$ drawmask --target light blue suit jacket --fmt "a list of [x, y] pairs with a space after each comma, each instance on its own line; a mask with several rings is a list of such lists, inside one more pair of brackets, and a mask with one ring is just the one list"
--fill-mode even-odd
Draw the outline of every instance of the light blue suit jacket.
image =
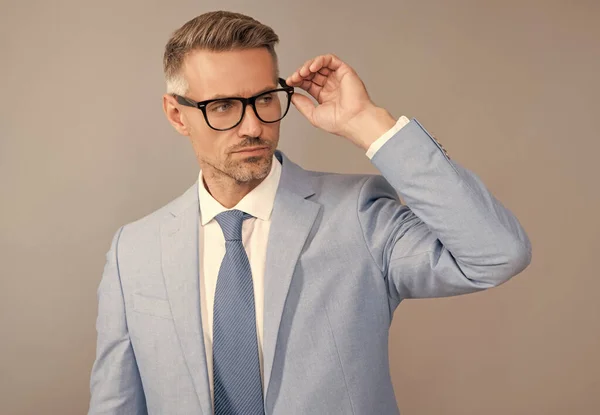
[[[399, 414], [389, 372], [388, 355], [388, 333], [394, 311], [402, 299], [459, 295], [497, 286], [523, 270], [531, 261], [530, 241], [516, 218], [490, 193], [476, 175], [449, 159], [442, 149], [415, 118], [381, 148], [371, 160], [383, 175], [348, 175], [305, 171], [279, 151], [275, 154], [282, 163], [282, 174], [274, 205], [266, 260], [264, 326], [264, 381], [265, 413], [274, 415], [313, 414]], [[197, 183], [184, 194], [156, 212], [121, 228], [113, 239], [98, 292], [97, 355], [92, 371], [90, 414], [154, 414], [171, 415], [212, 414], [200, 310], [198, 240], [199, 209]], [[402, 196], [407, 205], [400, 204], [396, 191]]]

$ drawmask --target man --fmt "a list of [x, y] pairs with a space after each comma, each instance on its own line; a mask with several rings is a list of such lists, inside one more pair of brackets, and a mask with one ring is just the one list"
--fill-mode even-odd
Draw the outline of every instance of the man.
[[[284, 81], [278, 78], [275, 32], [245, 15], [214, 11], [195, 18], [176, 31], [166, 46], [164, 62], [168, 93], [163, 98], [164, 112], [176, 131], [190, 139], [201, 169], [197, 183], [165, 207], [120, 229], [114, 237], [99, 289], [97, 357], [92, 370], [90, 414], [398, 414], [388, 366], [388, 333], [394, 311], [402, 299], [459, 295], [497, 286], [523, 270], [531, 260], [530, 241], [516, 218], [490, 193], [476, 175], [455, 163], [416, 119], [395, 118], [372, 102], [356, 71], [332, 54], [310, 59]], [[382, 175], [345, 175], [305, 171], [277, 149], [280, 124], [291, 102], [316, 127], [343, 137], [363, 149]], [[317, 106], [293, 88], [303, 89], [317, 100]], [[397, 192], [404, 198], [406, 205], [400, 203]]]

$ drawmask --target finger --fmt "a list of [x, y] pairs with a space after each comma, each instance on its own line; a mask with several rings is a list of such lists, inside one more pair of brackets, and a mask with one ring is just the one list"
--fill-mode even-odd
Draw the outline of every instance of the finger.
[[336, 55], [332, 54], [322, 55], [314, 59], [309, 65], [309, 70], [312, 72], [316, 72], [323, 68], [326, 68], [332, 71], [334, 71], [338, 69], [342, 66], [343, 62]]
[[312, 73], [309, 78], [313, 83], [321, 87], [323, 87], [325, 84], [327, 80], [327, 76], [320, 73], [321, 72], [315, 72], [317, 73]]
[[322, 69], [318, 70], [318, 73], [322, 75], [327, 76], [333, 72], [333, 71], [328, 68], [320, 68]]
[[303, 78], [299, 75], [298, 71], [295, 72], [287, 78], [286, 83], [290, 86], [298, 86], [303, 82]]
[[314, 59], [309, 59], [301, 66], [294, 72], [292, 76], [294, 81], [299, 82], [310, 74], [309, 66], [310, 66]]
[[286, 81], [287, 85], [301, 88], [310, 94], [317, 102], [321, 103], [320, 96], [321, 92], [326, 81], [326, 77], [319, 75], [322, 78], [318, 78], [323, 84], [318, 83], [318, 81], [315, 81], [315, 78], [311, 79], [303, 79], [297, 82]]
[[327, 77], [323, 75], [318, 72], [314, 73], [311, 73], [307, 76], [303, 78], [303, 81], [311, 81], [321, 87], [325, 84]]
[[302, 82], [296, 85], [295, 86], [302, 89], [307, 92], [314, 98], [319, 102], [319, 98], [322, 87], [316, 84], [309, 80], [303, 80]]
[[310, 59], [305, 62], [298, 71], [299, 73], [302, 77], [306, 77], [310, 75], [311, 74], [310, 67], [314, 62], [315, 60], [319, 59], [319, 57], [315, 57], [317, 58]]
[[313, 116], [315, 106], [311, 100], [306, 96], [297, 93], [292, 95], [292, 102], [294, 105], [303, 116], [308, 119], [309, 122], [314, 125], [314, 121]]
[[[322, 75], [327, 76], [342, 64], [341, 60], [334, 55], [330, 54], [328, 55], [320, 55], [313, 59], [308, 60], [297, 70], [293, 74], [287, 78], [286, 83], [291, 86], [297, 86], [304, 78], [308, 78], [314, 73], [319, 73]], [[322, 81], [317, 83], [322, 84]]]
[[308, 70], [312, 72], [316, 72], [325, 66], [323, 64], [326, 57], [326, 55], [322, 55], [317, 57], [308, 65]]
[[[299, 87], [307, 80], [310, 80], [316, 84], [321, 87], [325, 85], [327, 78], [332, 72], [332, 71], [326, 68], [321, 68], [318, 72], [312, 73], [306, 77], [301, 77], [297, 71], [286, 79], [286, 84], [290, 86]], [[303, 89], [308, 89], [307, 87]]]
[[296, 72], [286, 79], [286, 83], [290, 86], [301, 86], [302, 83], [306, 81], [310, 81], [314, 78], [314, 74], [311, 74], [305, 77], [300, 75], [299, 72]]
[[315, 83], [310, 80], [304, 80], [300, 86], [300, 87], [306, 91], [314, 98], [319, 102], [321, 101], [319, 99], [322, 88], [321, 86]]
[[316, 73], [308, 73], [310, 74], [305, 77], [304, 76], [304, 80], [312, 80], [314, 78], [315, 74]]

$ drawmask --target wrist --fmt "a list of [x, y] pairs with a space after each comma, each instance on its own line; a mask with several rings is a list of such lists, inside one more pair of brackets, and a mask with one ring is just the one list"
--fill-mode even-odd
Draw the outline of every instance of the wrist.
[[348, 123], [348, 128], [345, 136], [357, 145], [366, 151], [371, 145], [375, 141], [394, 126], [397, 122], [388, 111], [381, 107], [371, 106], [362, 111], [351, 119]]

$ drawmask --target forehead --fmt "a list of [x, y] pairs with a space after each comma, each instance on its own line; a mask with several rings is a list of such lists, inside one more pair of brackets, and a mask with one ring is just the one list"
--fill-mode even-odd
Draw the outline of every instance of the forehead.
[[273, 58], [266, 48], [256, 48], [258, 49], [238, 50], [219, 52], [201, 50], [192, 52], [186, 57], [183, 67], [183, 74], [189, 85], [188, 97], [198, 101], [210, 99], [218, 95], [233, 96], [251, 96], [270, 87], [276, 87], [274, 76], [275, 72]]

